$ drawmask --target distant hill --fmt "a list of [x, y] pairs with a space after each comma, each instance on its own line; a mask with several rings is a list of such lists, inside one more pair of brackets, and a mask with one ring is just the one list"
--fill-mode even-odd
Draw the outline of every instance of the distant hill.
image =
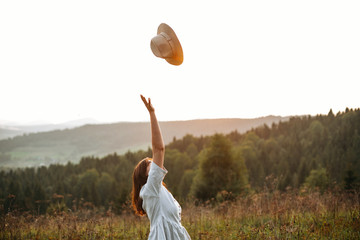
[[[82, 156], [102, 156], [116, 152], [120, 154], [124, 153], [129, 150], [147, 149], [151, 145], [150, 126], [150, 122], [121, 122], [110, 124], [90, 124], [70, 129], [55, 130], [46, 132], [32, 133], [14, 137], [10, 139], [6, 139], [0, 140], [0, 167], [4, 168], [41, 166], [56, 163], [79, 162]], [[210, 135], [217, 133], [229, 133], [236, 130], [240, 133], [265, 124], [271, 126], [272, 123], [289, 120], [289, 117], [269, 116], [265, 117], [252, 119], [206, 119], [200, 120], [178, 121], [160, 122], [161, 127], [165, 143], [167, 144], [175, 138], [181, 138], [187, 134], [192, 134], [193, 136]]]
[[58, 124], [45, 124], [47, 123], [39, 124], [40, 123], [35, 124], [31, 124], [23, 125], [15, 123], [3, 121], [0, 120], [0, 140], [5, 139], [11, 138], [17, 136], [29, 133], [45, 132], [47, 131], [58, 130], [77, 127], [87, 124], [98, 124], [99, 122], [93, 119], [87, 118], [85, 118]]

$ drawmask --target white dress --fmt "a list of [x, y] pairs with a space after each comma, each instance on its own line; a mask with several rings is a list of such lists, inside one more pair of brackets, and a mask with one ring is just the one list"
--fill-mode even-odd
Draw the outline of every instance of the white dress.
[[162, 184], [164, 178], [168, 171], [161, 168], [153, 162], [152, 162], [146, 184], [141, 188], [139, 196], [144, 200], [142, 206], [146, 213], [150, 221], [150, 231], [148, 239], [151, 240], [186, 240], [191, 239], [188, 233], [181, 223], [181, 208], [179, 204], [172, 195]]

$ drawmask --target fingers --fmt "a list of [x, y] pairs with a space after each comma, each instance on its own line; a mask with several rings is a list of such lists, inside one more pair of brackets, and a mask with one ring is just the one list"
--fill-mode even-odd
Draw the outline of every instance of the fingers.
[[143, 101], [145, 105], [148, 110], [149, 111], [153, 111], [154, 110], [151, 104], [151, 100], [149, 97], [147, 102], [146, 98], [142, 95], [140, 95], [142, 100]]
[[140, 95], [142, 100], [147, 107], [148, 104], [145, 97], [142, 95]]

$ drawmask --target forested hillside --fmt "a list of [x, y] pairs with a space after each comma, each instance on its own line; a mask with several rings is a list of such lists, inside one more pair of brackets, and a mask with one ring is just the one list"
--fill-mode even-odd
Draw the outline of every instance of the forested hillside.
[[[78, 163], [83, 156], [93, 156], [102, 157], [115, 152], [119, 154], [123, 154], [129, 150], [134, 151], [142, 149], [147, 149], [150, 144], [150, 126], [148, 122], [119, 122], [121, 123], [87, 125], [80, 127], [68, 129], [44, 132], [26, 134], [5, 140], [0, 140], [0, 168], [28, 167], [45, 166], [58, 163], [66, 164], [67, 162]], [[226, 134], [236, 130], [241, 133], [258, 126], [265, 124], [270, 124], [288, 120], [288, 117], [267, 116], [267, 117], [252, 119], [218, 119], [160, 122], [164, 137], [165, 143], [170, 143], [174, 138], [181, 138], [187, 134], [192, 134], [193, 136], [210, 135], [217, 133], [222, 133]]]
[[[360, 109], [348, 109], [335, 115], [330, 111], [328, 115], [294, 117], [285, 122], [258, 127], [243, 133], [235, 131], [225, 135], [219, 134], [203, 137], [188, 135], [180, 139], [175, 139], [166, 146], [165, 163], [168, 173], [164, 180], [168, 188], [180, 202], [190, 197], [203, 201], [214, 198], [220, 200], [229, 197], [269, 188], [284, 191], [290, 187], [295, 189], [304, 187], [322, 192], [336, 187], [344, 190], [359, 189], [360, 181]], [[131, 190], [131, 177], [133, 169], [137, 162], [147, 156], [151, 156], [151, 149], [129, 152], [121, 155], [112, 154], [102, 158], [84, 157], [78, 164], [54, 165], [46, 167], [19, 169], [0, 173], [0, 196], [3, 213], [13, 209], [27, 210], [39, 213], [51, 212], [57, 210], [85, 208], [110, 208], [120, 212], [126, 204]]]

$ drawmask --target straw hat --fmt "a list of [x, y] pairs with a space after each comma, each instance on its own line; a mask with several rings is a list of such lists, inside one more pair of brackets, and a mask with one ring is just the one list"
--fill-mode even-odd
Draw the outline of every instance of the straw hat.
[[151, 49], [154, 55], [160, 58], [164, 58], [167, 62], [173, 65], [181, 65], [183, 61], [183, 53], [181, 45], [175, 33], [171, 27], [164, 23], [161, 23], [158, 28], [157, 33], [158, 35], [152, 38], [151, 41]]

